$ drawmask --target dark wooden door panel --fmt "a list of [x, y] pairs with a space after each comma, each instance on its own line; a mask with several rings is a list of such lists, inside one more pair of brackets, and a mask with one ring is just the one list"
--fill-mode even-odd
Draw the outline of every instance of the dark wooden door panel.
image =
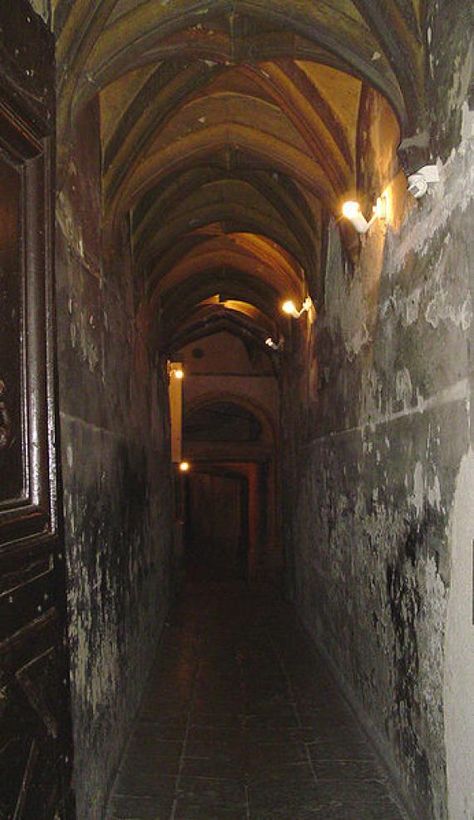
[[216, 580], [243, 579], [246, 575], [246, 545], [245, 540], [247, 508], [245, 496], [248, 492], [246, 482], [239, 476], [228, 473], [219, 474], [215, 471], [208, 474], [195, 472], [188, 478], [188, 517], [187, 527], [188, 545], [188, 556], [196, 576]]
[[52, 240], [52, 142], [54, 134], [54, 51], [52, 37], [24, 0], [0, 4], [0, 820], [57, 820], [74, 816], [69, 789], [71, 750], [67, 659], [64, 650], [65, 590], [62, 554], [61, 520], [58, 508], [59, 491], [54, 368]]
[[18, 342], [22, 335], [23, 309], [22, 278], [20, 274], [22, 176], [21, 167], [16, 167], [4, 156], [0, 156], [0, 188], [2, 192], [2, 210], [0, 222], [0, 326], [2, 330], [2, 343], [0, 347], [0, 472], [2, 479], [0, 486], [0, 502], [5, 503], [9, 499], [25, 497], [23, 453], [23, 437], [21, 408], [22, 368], [22, 350]]

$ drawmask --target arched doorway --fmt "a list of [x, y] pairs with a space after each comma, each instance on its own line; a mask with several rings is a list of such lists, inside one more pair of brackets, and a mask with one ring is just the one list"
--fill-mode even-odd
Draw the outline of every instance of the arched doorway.
[[275, 551], [276, 514], [275, 493], [275, 459], [273, 435], [270, 424], [262, 412], [249, 407], [242, 398], [225, 396], [204, 399], [194, 404], [185, 415], [184, 428], [184, 452], [193, 465], [185, 480], [185, 544], [188, 567], [194, 576], [206, 576], [216, 579], [250, 579], [267, 572]]

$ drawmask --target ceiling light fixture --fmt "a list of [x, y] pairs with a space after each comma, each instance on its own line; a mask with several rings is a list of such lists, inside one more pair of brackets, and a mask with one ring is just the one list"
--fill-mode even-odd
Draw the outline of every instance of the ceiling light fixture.
[[288, 300], [283, 303], [281, 307], [282, 311], [287, 315], [295, 319], [300, 317], [304, 313], [309, 311], [313, 307], [313, 303], [311, 297], [307, 296], [303, 302], [301, 309], [298, 311], [293, 300]]
[[342, 207], [342, 215], [351, 222], [356, 231], [361, 234], [365, 234], [377, 219], [385, 219], [387, 210], [386, 205], [386, 198], [382, 196], [377, 199], [377, 202], [373, 209], [373, 215], [369, 221], [367, 221], [360, 209], [360, 204], [356, 201], [345, 201]]

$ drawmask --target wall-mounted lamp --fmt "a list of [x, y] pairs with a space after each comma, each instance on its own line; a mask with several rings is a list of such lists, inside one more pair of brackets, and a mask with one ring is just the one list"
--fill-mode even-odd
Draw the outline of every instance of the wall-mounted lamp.
[[360, 204], [356, 201], [347, 201], [343, 204], [342, 211], [343, 216], [349, 220], [357, 232], [361, 234], [365, 234], [376, 220], [386, 218], [386, 200], [384, 196], [377, 198], [377, 202], [373, 209], [373, 215], [369, 221], [366, 220], [360, 209]]
[[170, 418], [171, 432], [171, 453], [173, 463], [178, 464], [181, 462], [182, 443], [182, 417], [183, 395], [183, 383], [184, 371], [181, 362], [172, 362], [168, 361], [168, 367], [169, 383], [168, 387], [169, 397]]
[[279, 342], [275, 342], [273, 338], [268, 336], [265, 340], [265, 345], [269, 347], [270, 349], [274, 351], [278, 351], [282, 349], [284, 345], [284, 341], [283, 337], [281, 338], [280, 338]]
[[295, 319], [300, 317], [304, 312], [308, 312], [313, 306], [313, 303], [311, 297], [307, 296], [303, 302], [301, 309], [298, 311], [293, 301], [292, 300], [288, 300], [283, 303], [281, 307], [282, 311], [287, 315]]
[[167, 366], [168, 375], [178, 380], [182, 380], [185, 375], [184, 370], [181, 363], [168, 361]]
[[185, 473], [189, 472], [190, 470], [190, 466], [189, 462], [183, 461], [181, 463], [180, 461], [179, 468], [180, 472]]
[[408, 185], [408, 191], [417, 199], [423, 197], [427, 192], [429, 183], [439, 183], [439, 168], [435, 165], [428, 165], [421, 168], [416, 172], [408, 177], [407, 181]]

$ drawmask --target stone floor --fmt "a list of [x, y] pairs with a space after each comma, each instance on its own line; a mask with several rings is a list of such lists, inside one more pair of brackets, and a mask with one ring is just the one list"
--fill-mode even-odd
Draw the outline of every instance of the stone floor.
[[406, 818], [372, 749], [347, 706], [326, 666], [286, 605], [270, 589], [251, 588], [241, 584], [195, 584], [188, 588], [165, 631], [140, 711], [113, 790], [107, 818], [186, 820], [287, 818], [293, 820], [347, 818], [351, 820], [398, 820]]

